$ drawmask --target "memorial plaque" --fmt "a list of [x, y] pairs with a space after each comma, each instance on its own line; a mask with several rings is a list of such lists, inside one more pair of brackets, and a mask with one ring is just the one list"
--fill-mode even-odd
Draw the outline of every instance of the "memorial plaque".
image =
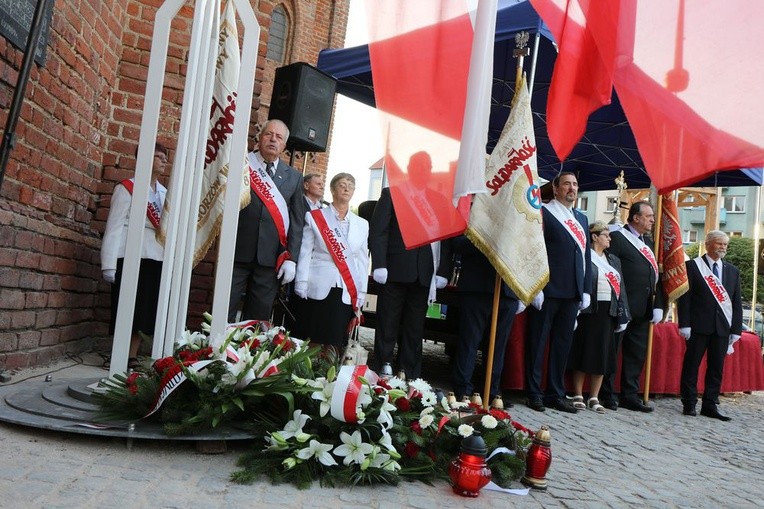
[[[25, 49], [35, 10], [38, 0], [0, 0], [0, 32], [9, 42], [22, 51]], [[55, 0], [49, 0], [45, 10], [42, 15], [42, 26], [40, 32], [40, 37], [35, 52], [35, 61], [42, 66], [45, 62], [48, 38], [53, 9]]]

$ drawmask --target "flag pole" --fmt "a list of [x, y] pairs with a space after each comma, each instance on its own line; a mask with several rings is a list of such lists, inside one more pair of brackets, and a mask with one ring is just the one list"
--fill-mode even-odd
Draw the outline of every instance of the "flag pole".
[[756, 308], [758, 285], [758, 275], [760, 256], [760, 227], [762, 186], [760, 185], [757, 191], [756, 204], [756, 213], [754, 227], [754, 251], [753, 274], [751, 316], [749, 324], [750, 329], [757, 333], [756, 328]]
[[[494, 293], [487, 356], [484, 360], [485, 370], [485, 375], [483, 397], [483, 407], [488, 409], [489, 403], [493, 362], [495, 347], [495, 341], [497, 329], [498, 312], [501, 287], [501, 277], [497, 271], [495, 277]], [[513, 56], [517, 58], [515, 89], [514, 93], [517, 95], [517, 88], [521, 83], [524, 61], [524, 57], [529, 55], [529, 48], [527, 48], [527, 44], [529, 37], [527, 32], [521, 32], [515, 35], [515, 40], [518, 47], [513, 52]]]
[[[647, 350], [645, 364], [645, 383], [643, 396], [643, 400], [646, 405], [649, 400], [651, 372], [651, 368], [652, 350], [655, 325], [651, 320], [649, 324], [648, 335]], [[654, 253], [657, 253], [660, 246], [662, 208], [663, 204], [663, 195], [658, 192], [657, 203], [657, 212], [656, 216], [658, 219], [656, 223], [654, 245]], [[660, 273], [655, 277], [660, 278]]]

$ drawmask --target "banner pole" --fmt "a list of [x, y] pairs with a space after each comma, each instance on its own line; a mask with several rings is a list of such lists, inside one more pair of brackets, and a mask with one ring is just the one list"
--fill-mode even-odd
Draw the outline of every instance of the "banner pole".
[[[649, 400], [651, 370], [652, 350], [655, 324], [651, 321], [649, 324], [648, 334], [647, 351], [645, 363], [645, 383], [643, 396], [643, 400], [646, 405]], [[660, 246], [661, 225], [663, 195], [658, 193], [657, 204], [657, 209], [656, 216], [658, 219], [656, 223], [654, 243], [654, 253], [657, 253]], [[660, 273], [656, 276], [660, 279]]]
[[492, 369], [495, 347], [495, 340], [496, 336], [500, 294], [501, 288], [501, 279], [497, 271], [495, 275], [494, 295], [492, 308], [491, 321], [487, 354], [484, 360], [485, 368], [485, 376], [483, 396], [483, 408], [487, 409], [490, 403], [490, 392], [492, 373]]

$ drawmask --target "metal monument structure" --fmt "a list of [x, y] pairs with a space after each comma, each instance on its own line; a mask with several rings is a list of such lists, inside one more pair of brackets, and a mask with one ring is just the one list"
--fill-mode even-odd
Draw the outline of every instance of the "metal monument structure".
[[[221, 0], [195, 0], [194, 14], [178, 140], [170, 185], [180, 200], [173, 204], [166, 244], [152, 356], [156, 358], [171, 353], [174, 341], [185, 328], [199, 200], [208, 125], [207, 115], [210, 110], [220, 21]], [[143, 226], [160, 111], [171, 23], [187, 0], [166, 0], [157, 11], [152, 41], [136, 167], [134, 193], [130, 212], [123, 277], [113, 343], [110, 375], [126, 371], [143, 237]], [[250, 3], [246, 0], [230, 0], [233, 4], [244, 29], [239, 79], [237, 89], [238, 101], [232, 135], [231, 161], [245, 161], [260, 28]], [[214, 291], [212, 337], [222, 333], [226, 323], [238, 213], [238, 201], [241, 179], [235, 179], [226, 187], [224, 216], [221, 228]]]

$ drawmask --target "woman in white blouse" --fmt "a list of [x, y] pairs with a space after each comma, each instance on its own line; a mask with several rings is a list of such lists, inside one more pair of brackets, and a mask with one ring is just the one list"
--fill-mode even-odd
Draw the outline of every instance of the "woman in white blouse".
[[[168, 149], [157, 142], [152, 163], [152, 174], [147, 206], [142, 250], [128, 363], [128, 368], [135, 368], [138, 364], [137, 357], [141, 341], [141, 333], [151, 337], [154, 332], [164, 249], [155, 236], [167, 189], [158, 180], [159, 175], [163, 173], [167, 163]], [[126, 179], [115, 186], [110, 205], [109, 213], [102, 241], [101, 254], [102, 275], [104, 280], [112, 284], [110, 334], [114, 332], [127, 239], [127, 232], [133, 191], [134, 179]]]
[[368, 222], [350, 211], [349, 203], [355, 191], [355, 178], [347, 173], [339, 173], [330, 181], [330, 190], [333, 200], [329, 207], [310, 211], [306, 215], [301, 248], [296, 270], [295, 293], [301, 299], [294, 335], [312, 342], [340, 348], [345, 344], [354, 316], [359, 316], [366, 295], [368, 276]]
[[[579, 316], [567, 367], [573, 371], [574, 396], [572, 402], [573, 406], [578, 409], [589, 409], [601, 414], [606, 411], [599, 402], [598, 395], [602, 384], [604, 373], [608, 371], [609, 362], [614, 355], [615, 343], [614, 334], [623, 330], [630, 319], [620, 263], [617, 257], [609, 255], [605, 251], [610, 245], [610, 234], [607, 224], [601, 221], [595, 221], [588, 227], [591, 240], [592, 288], [588, 290], [592, 297], [590, 306], [582, 310]], [[589, 400], [584, 403], [583, 390], [584, 381], [587, 373], [590, 377]]]

